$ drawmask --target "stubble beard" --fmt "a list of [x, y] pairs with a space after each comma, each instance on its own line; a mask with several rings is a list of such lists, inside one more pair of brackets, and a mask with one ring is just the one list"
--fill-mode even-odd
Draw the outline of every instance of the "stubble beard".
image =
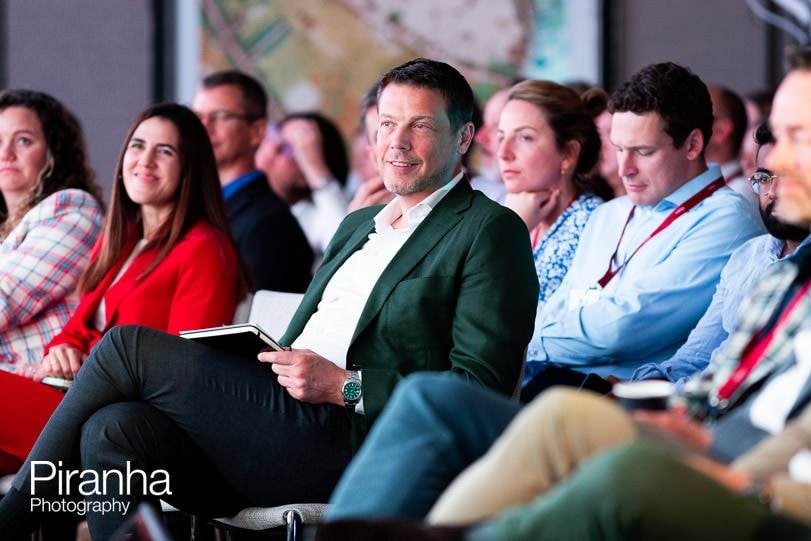
[[393, 184], [388, 181], [384, 182], [387, 189], [396, 195], [404, 196], [425, 191], [431, 189], [438, 189], [443, 183], [434, 177], [425, 178], [419, 179], [411, 183], [401, 182]]
[[387, 189], [396, 195], [405, 196], [430, 190], [435, 190], [439, 188], [449, 181], [452, 171], [444, 171], [434, 175], [418, 178], [411, 182], [398, 176], [394, 181], [384, 178], [384, 183]]

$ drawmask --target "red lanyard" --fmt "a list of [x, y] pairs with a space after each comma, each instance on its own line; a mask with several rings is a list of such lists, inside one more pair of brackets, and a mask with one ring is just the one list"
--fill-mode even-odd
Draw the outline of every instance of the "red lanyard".
[[796, 307], [799, 302], [808, 292], [811, 287], [811, 282], [807, 282], [791, 300], [774, 326], [763, 339], [758, 339], [758, 335], [754, 336], [744, 351], [740, 363], [725, 383], [718, 389], [717, 396], [719, 400], [728, 400], [746, 379], [760, 360], [778, 332], [781, 332], [790, 314]]
[[727, 184], [723, 177], [719, 177], [689, 199], [674, 209], [657, 228], [644, 239], [623, 263], [612, 269], [612, 264], [616, 258], [618, 250], [627, 227], [634, 214], [636, 206], [632, 207], [622, 231], [616, 247], [608, 263], [608, 268], [603, 277], [598, 280], [600, 287], [604, 288], [613, 278], [636, 254], [645, 244], [674, 222], [674, 221], [693, 208], [720, 188]]

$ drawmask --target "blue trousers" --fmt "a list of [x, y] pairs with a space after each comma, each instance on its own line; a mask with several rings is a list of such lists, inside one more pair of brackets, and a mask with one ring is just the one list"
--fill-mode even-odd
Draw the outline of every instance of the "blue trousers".
[[461, 471], [485, 453], [522, 407], [519, 403], [501, 394], [475, 386], [452, 374], [423, 373], [409, 376], [398, 385], [389, 403], [371, 430], [364, 444], [342, 477], [330, 501], [329, 520], [365, 517], [390, 517], [423, 518], [442, 492]]
[[[811, 529], [770, 512], [765, 506], [726, 489], [682, 463], [668, 450], [646, 442], [635, 442], [605, 451], [579, 465], [569, 477], [527, 504], [507, 510], [485, 524], [466, 533], [470, 541], [565, 539], [811, 539]], [[450, 374], [419, 374], [410, 376], [401, 383], [361, 449], [341, 479], [331, 499], [328, 521], [394, 518], [423, 518], [457, 474], [485, 453], [518, 413], [521, 406], [508, 398], [474, 386]]]

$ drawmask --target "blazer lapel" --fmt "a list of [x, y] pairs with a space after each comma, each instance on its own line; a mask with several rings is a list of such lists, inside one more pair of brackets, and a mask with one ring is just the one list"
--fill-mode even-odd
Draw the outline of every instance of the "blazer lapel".
[[[91, 322], [103, 298], [105, 302], [106, 324], [109, 320], [110, 308], [110, 303], [114, 302], [117, 307], [120, 299], [115, 300], [115, 296], [111, 297], [109, 295], [111, 284], [120, 271], [128, 255], [138, 242], [131, 237], [126, 243], [121, 255], [117, 260], [102, 278], [99, 283], [92, 292], [92, 301], [84, 314], [84, 324], [91, 327]], [[90, 258], [97, 258], [100, 250], [101, 241], [94, 248]]]
[[350, 237], [340, 252], [330, 261], [316, 272], [314, 278], [282, 339], [283, 343], [292, 342], [302, 331], [310, 317], [315, 311], [323, 295], [324, 290], [334, 274], [354, 252], [360, 249], [374, 230], [374, 221], [370, 219], [367, 225], [359, 228]]
[[[139, 285], [138, 279], [141, 275], [154, 260], [158, 252], [157, 246], [136, 255], [130, 265], [119, 279], [110, 285], [104, 295], [105, 309], [105, 329], [109, 324], [112, 317], [116, 312], [118, 307], [131, 291]], [[131, 249], [112, 274], [113, 280], [120, 270], [121, 267], [131, 253]], [[135, 250], [135, 245], [131, 248]]]
[[365, 329], [378, 313], [394, 288], [461, 219], [464, 212], [470, 207], [473, 194], [468, 182], [463, 178], [438, 204], [412, 234], [383, 272], [374, 287], [360, 317], [351, 341], [354, 342], [358, 335]]

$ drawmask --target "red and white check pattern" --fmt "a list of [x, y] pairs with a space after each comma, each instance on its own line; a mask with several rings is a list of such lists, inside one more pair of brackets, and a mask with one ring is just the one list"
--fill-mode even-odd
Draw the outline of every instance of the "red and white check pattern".
[[76, 300], [73, 294], [80, 276], [87, 266], [91, 249], [101, 231], [103, 212], [97, 201], [85, 191], [69, 188], [53, 194], [31, 209], [0, 244], [0, 369], [14, 371], [19, 363], [37, 363], [42, 360], [44, 346], [59, 332], [75, 308]]

